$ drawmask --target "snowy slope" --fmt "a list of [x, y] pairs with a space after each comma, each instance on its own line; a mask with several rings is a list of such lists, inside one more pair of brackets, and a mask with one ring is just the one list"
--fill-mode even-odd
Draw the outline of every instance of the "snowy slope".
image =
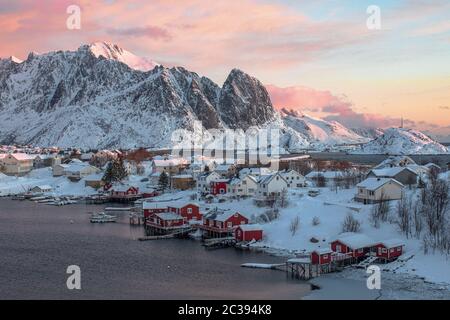
[[421, 132], [412, 129], [396, 128], [389, 128], [384, 131], [384, 134], [364, 145], [358, 153], [373, 154], [400, 154], [404, 155], [413, 154], [443, 154], [449, 152], [448, 148], [440, 144]]
[[368, 142], [370, 139], [361, 136], [336, 121], [328, 121], [313, 117], [294, 111], [289, 111], [284, 109], [281, 111], [282, 119], [286, 127], [291, 128], [294, 132], [296, 139], [307, 141], [306, 147], [322, 150], [330, 146], [350, 144], [355, 144]]

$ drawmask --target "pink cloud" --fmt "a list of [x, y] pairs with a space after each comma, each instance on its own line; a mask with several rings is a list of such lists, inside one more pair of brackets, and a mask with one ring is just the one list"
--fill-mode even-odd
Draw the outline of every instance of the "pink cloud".
[[401, 120], [376, 114], [362, 113], [355, 112], [351, 102], [344, 96], [337, 96], [328, 91], [324, 91], [300, 86], [295, 86], [283, 88], [272, 85], [267, 85], [266, 87], [271, 97], [273, 104], [277, 109], [286, 108], [301, 111], [309, 111], [321, 114], [326, 120], [334, 120], [342, 123], [350, 127], [378, 127], [383, 128], [399, 124]]

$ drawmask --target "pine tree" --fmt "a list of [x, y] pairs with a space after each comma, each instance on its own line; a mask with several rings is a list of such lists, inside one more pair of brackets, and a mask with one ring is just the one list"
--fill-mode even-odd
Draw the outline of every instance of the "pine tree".
[[158, 183], [159, 188], [161, 191], [165, 191], [168, 187], [169, 183], [169, 178], [166, 172], [164, 170], [160, 175]]
[[102, 179], [105, 182], [109, 184], [112, 183], [116, 182], [120, 182], [127, 178], [128, 177], [128, 173], [126, 169], [122, 158], [120, 157], [117, 159], [112, 160], [108, 163], [107, 168]]

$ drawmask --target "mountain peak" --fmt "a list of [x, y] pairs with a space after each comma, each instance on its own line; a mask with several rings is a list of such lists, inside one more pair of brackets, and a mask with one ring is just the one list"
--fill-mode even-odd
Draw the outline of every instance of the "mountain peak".
[[107, 59], [121, 62], [129, 66], [130, 68], [141, 71], [148, 71], [154, 68], [159, 65], [159, 64], [152, 60], [144, 57], [140, 57], [124, 49], [116, 44], [111, 43], [103, 41], [104, 42], [95, 42], [88, 45], [81, 46], [78, 51], [88, 51], [97, 58], [102, 57]]

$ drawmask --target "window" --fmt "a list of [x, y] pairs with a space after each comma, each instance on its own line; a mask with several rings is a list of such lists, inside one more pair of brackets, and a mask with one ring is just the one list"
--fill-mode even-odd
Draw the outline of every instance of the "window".
[[323, 259], [328, 259], [328, 254], [324, 254], [323, 257]]
[[227, 227], [230, 228], [232, 227], [232, 222], [227, 222]]
[[192, 214], [192, 208], [188, 208], [187, 211], [188, 214]]
[[391, 250], [390, 248], [390, 253], [393, 253], [394, 251], [393, 247]]
[[401, 247], [397, 247], [397, 251], [400, 252], [401, 251]]
[[382, 253], [387, 253], [387, 249], [386, 248], [382, 248]]

